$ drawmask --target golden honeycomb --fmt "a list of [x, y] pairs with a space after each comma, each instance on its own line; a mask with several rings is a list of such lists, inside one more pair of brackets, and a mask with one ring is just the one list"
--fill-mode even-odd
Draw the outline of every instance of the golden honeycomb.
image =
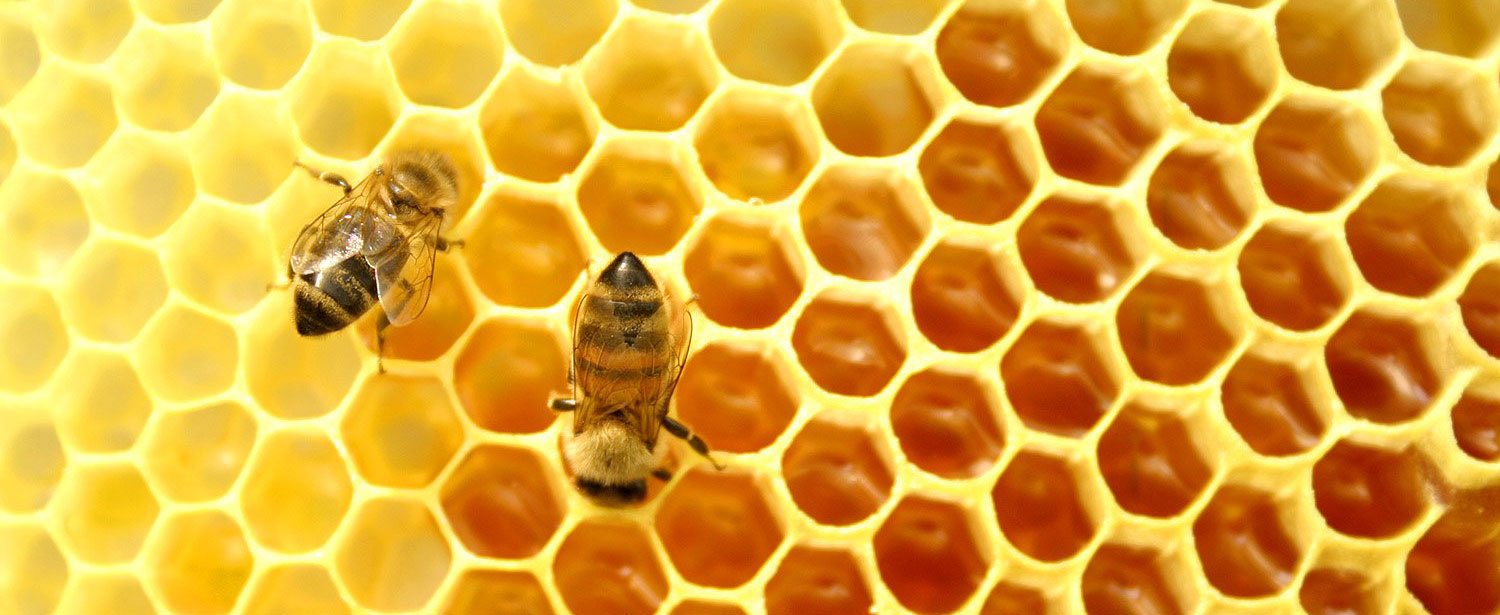
[[[0, 613], [325, 613], [378, 611], [549, 613], [1500, 613], [1500, 1], [1471, 0], [37, 0], [0, 6]], [[568, 317], [590, 268], [619, 250], [637, 251], [680, 296], [695, 296], [696, 330], [674, 409], [729, 466], [722, 473], [670, 442], [676, 474], [636, 508], [601, 509], [570, 488], [548, 397], [567, 388]], [[390, 150], [417, 145], [447, 151], [460, 167], [461, 197], [447, 234], [467, 243], [439, 259], [432, 301], [418, 322], [391, 331], [383, 375], [375, 372], [372, 322], [317, 340], [296, 336], [287, 292], [272, 289], [300, 227], [338, 194], [293, 167], [294, 160], [361, 178]]]

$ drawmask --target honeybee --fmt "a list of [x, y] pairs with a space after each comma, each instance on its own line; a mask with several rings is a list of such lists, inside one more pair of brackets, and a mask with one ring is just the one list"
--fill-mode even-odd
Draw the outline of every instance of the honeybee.
[[342, 188], [344, 196], [303, 228], [292, 248], [287, 272], [293, 292], [295, 328], [301, 336], [319, 336], [345, 328], [379, 302], [381, 309], [377, 330], [377, 366], [382, 374], [385, 328], [410, 323], [423, 312], [430, 296], [435, 253], [461, 243], [445, 241], [439, 233], [447, 209], [454, 205], [458, 197], [458, 177], [451, 159], [441, 152], [411, 150], [393, 152], [356, 187], [341, 176], [295, 163], [320, 180]]
[[660, 468], [656, 440], [661, 429], [685, 441], [719, 469], [704, 441], [668, 414], [670, 401], [683, 368], [690, 342], [693, 321], [684, 304], [673, 301], [634, 254], [625, 251], [611, 261], [581, 295], [575, 316], [571, 374], [574, 396], [550, 401], [552, 410], [572, 412], [573, 426], [564, 433], [564, 454], [574, 472], [576, 487], [592, 498], [604, 504], [627, 504], [641, 501], [646, 493], [646, 479], [650, 474], [664, 479], [671, 475]]

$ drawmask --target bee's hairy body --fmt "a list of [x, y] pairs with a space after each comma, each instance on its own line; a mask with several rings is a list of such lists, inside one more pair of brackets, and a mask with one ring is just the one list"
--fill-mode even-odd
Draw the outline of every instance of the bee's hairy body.
[[374, 268], [363, 258], [355, 256], [347, 259], [323, 271], [299, 276], [293, 275], [294, 316], [298, 333], [304, 336], [315, 336], [335, 332], [351, 324], [378, 303]]

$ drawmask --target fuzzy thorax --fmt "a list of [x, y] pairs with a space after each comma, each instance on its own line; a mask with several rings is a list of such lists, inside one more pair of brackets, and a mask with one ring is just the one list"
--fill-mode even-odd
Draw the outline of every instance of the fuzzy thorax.
[[564, 444], [564, 451], [570, 465], [577, 476], [605, 485], [621, 485], [640, 480], [647, 476], [654, 467], [654, 455], [633, 431], [618, 422], [604, 421], [584, 432], [572, 435]]

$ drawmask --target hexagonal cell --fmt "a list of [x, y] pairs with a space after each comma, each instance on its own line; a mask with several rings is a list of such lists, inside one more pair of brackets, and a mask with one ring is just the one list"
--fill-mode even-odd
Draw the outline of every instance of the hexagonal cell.
[[1367, 577], [1363, 572], [1351, 569], [1317, 568], [1308, 572], [1298, 593], [1300, 606], [1311, 615], [1374, 615], [1385, 611], [1381, 594], [1385, 593], [1380, 583]]
[[[280, 106], [277, 98], [264, 98], [247, 94], [225, 92], [194, 127], [191, 149], [197, 184], [205, 192], [236, 203], [252, 204], [267, 199], [293, 169], [297, 144], [292, 123]], [[304, 124], [301, 138], [312, 144], [317, 137]], [[358, 117], [364, 113], [354, 106], [341, 112]]]
[[1239, 261], [1240, 282], [1252, 310], [1263, 319], [1288, 329], [1303, 331], [1320, 328], [1344, 308], [1351, 291], [1351, 279], [1337, 238], [1333, 233], [1300, 230], [1294, 227], [1272, 223], [1261, 228], [1243, 248]]
[[242, 331], [246, 338], [243, 356], [245, 363], [245, 382], [259, 409], [277, 418], [291, 420], [320, 417], [333, 410], [348, 393], [363, 364], [356, 343], [347, 336], [335, 335], [311, 338], [298, 335], [292, 323], [293, 310], [288, 292], [262, 303]]
[[1227, 485], [1220, 488], [1195, 521], [1193, 527], [1196, 548], [1205, 576], [1212, 585], [1226, 595], [1243, 598], [1260, 597], [1274, 594], [1293, 581], [1302, 554], [1301, 548], [1289, 531], [1289, 524], [1284, 520], [1289, 503], [1249, 487], [1234, 485]]
[[144, 0], [137, 3], [139, 12], [158, 24], [179, 24], [200, 21], [208, 17], [220, 0]]
[[1291, 0], [1279, 9], [1276, 19], [1277, 38], [1282, 59], [1290, 76], [1314, 85], [1334, 89], [1351, 89], [1360, 87], [1397, 56], [1401, 43], [1401, 30], [1393, 3], [1380, 0], [1348, 0], [1340, 2], [1325, 2], [1321, 0]]
[[0, 426], [0, 511], [22, 514], [40, 510], [51, 498], [63, 473], [66, 461], [56, 428], [48, 422], [22, 420], [18, 418], [8, 418], [4, 426]]
[[959, 479], [975, 477], [987, 471], [998, 459], [1004, 447], [1005, 438], [997, 419], [1000, 411], [998, 398], [992, 387], [969, 374], [937, 368], [931, 368], [911, 375], [896, 393], [890, 408], [890, 419], [893, 430], [907, 459], [923, 470], [945, 478]]
[[554, 612], [550, 602], [540, 583], [532, 573], [523, 571], [485, 570], [468, 570], [459, 577], [441, 611], [446, 615], [456, 615], [479, 612], [510, 613], [532, 615], [550, 615]]
[[1370, 194], [1346, 220], [1345, 229], [1350, 250], [1365, 279], [1380, 290], [1410, 296], [1425, 296], [1441, 285], [1466, 261], [1478, 242], [1474, 213], [1462, 195], [1446, 185], [1423, 179], [1396, 176], [1386, 180]]
[[916, 325], [926, 338], [941, 349], [958, 352], [979, 352], [991, 346], [1009, 331], [1018, 316], [1025, 297], [1024, 288], [991, 248], [946, 242], [935, 246], [918, 268], [912, 281], [911, 300]]
[[[502, 62], [504, 50], [501, 34], [495, 26], [492, 13], [479, 6], [446, 2], [420, 4], [407, 14], [401, 26], [386, 42], [398, 83], [408, 99], [418, 104], [455, 108], [465, 107], [477, 99], [493, 79]], [[513, 40], [517, 45], [526, 38], [529, 31], [521, 30]], [[517, 2], [507, 2], [501, 6], [514, 7]]]
[[452, 163], [457, 176], [457, 201], [444, 212], [444, 218], [449, 221], [444, 227], [451, 228], [463, 218], [476, 202], [485, 182], [487, 170], [483, 144], [474, 134], [473, 120], [467, 117], [434, 111], [419, 111], [405, 114], [380, 146], [378, 152], [383, 161], [395, 152], [414, 150], [433, 150], [447, 155]]
[[674, 146], [662, 141], [625, 142], [612, 140], [605, 151], [586, 172], [578, 187], [578, 207], [603, 247], [610, 252], [633, 251], [646, 256], [667, 253], [688, 229], [702, 208], [702, 197], [682, 174], [687, 164]]
[[1142, 378], [1169, 385], [1187, 385], [1201, 380], [1222, 363], [1243, 333], [1241, 324], [1228, 315], [1227, 298], [1223, 283], [1152, 272], [1139, 282], [1121, 302], [1115, 319], [1122, 348], [1134, 372]]
[[[602, 116], [614, 126], [629, 130], [671, 131], [681, 127], [696, 111], [715, 86], [717, 74], [711, 53], [701, 31], [674, 22], [636, 18], [626, 20], [613, 29], [598, 52], [585, 68], [584, 81]], [[568, 23], [575, 23], [574, 11], [557, 13]]]
[[805, 80], [839, 44], [843, 34], [838, 13], [832, 0], [801, 2], [794, 0], [729, 0], [718, 5], [709, 19], [709, 34], [719, 62], [731, 73], [741, 78], [788, 86]]
[[446, 542], [429, 510], [418, 501], [388, 497], [367, 500], [354, 514], [334, 553], [337, 574], [343, 586], [361, 607], [379, 610], [415, 610], [423, 607], [448, 575], [452, 557]]
[[352, 490], [349, 473], [334, 444], [321, 432], [298, 432], [282, 431], [273, 433], [262, 442], [240, 492], [240, 508], [248, 531], [258, 544], [286, 553], [308, 552], [323, 546], [338, 526], [349, 506]]
[[718, 450], [733, 453], [753, 452], [769, 446], [786, 428], [796, 413], [799, 401], [795, 386], [788, 377], [779, 356], [771, 348], [728, 341], [717, 341], [701, 348], [690, 357], [676, 390], [676, 411], [679, 418]]
[[1156, 408], [1138, 402], [1127, 405], [1104, 432], [1098, 444], [1098, 463], [1101, 475], [1120, 507], [1134, 514], [1163, 518], [1173, 517], [1185, 510], [1206, 487], [1213, 471], [1206, 459], [1205, 445], [1195, 441], [1192, 433], [1204, 431], [1191, 425], [1189, 420], [1175, 414], [1175, 409]]
[[27, 12], [17, 10], [0, 12], [0, 104], [7, 104], [15, 94], [25, 86], [36, 72], [41, 62], [40, 52], [35, 32]]
[[1145, 154], [1159, 139], [1164, 129], [1166, 111], [1155, 80], [1140, 69], [1125, 66], [1083, 64], [1063, 80], [1037, 111], [1036, 124], [1043, 150], [1055, 171], [1062, 176], [1097, 185], [1118, 185], [1124, 182]]
[[826, 412], [802, 427], [788, 447], [783, 457], [781, 474], [797, 507], [817, 522], [828, 525], [848, 525], [859, 522], [877, 511], [889, 496], [893, 482], [893, 471], [872, 428], [830, 419]]
[[577, 525], [562, 542], [552, 563], [553, 579], [564, 603], [573, 612], [605, 612], [626, 615], [648, 615], [655, 612], [669, 592], [669, 586], [661, 568], [658, 555], [647, 532], [637, 523], [606, 518], [585, 519]]
[[797, 546], [790, 549], [765, 587], [766, 609], [768, 613], [800, 613], [861, 614], [871, 612], [873, 601], [857, 562], [849, 552], [839, 549], [829, 549], [804, 546]]
[[1405, 565], [1406, 588], [1430, 613], [1443, 613], [1485, 612], [1500, 609], [1500, 539], [1497, 539], [1494, 504], [1500, 496], [1500, 490], [1491, 487], [1461, 491], [1444, 514], [1425, 533], [1408, 554]]
[[60, 316], [55, 300], [45, 289], [24, 285], [0, 284], [0, 295], [7, 298], [0, 306], [0, 338], [7, 341], [0, 350], [0, 390], [15, 393], [29, 392], [44, 385], [67, 353], [69, 348], [69, 333]]
[[[462, 284], [457, 257], [443, 255], [435, 258], [432, 289], [427, 305], [420, 318], [406, 325], [389, 328], [386, 332], [384, 360], [432, 361], [447, 354], [473, 321], [475, 314], [472, 298]], [[377, 349], [376, 329], [379, 318], [365, 318], [355, 326], [366, 348], [373, 354]]]
[[1342, 440], [1319, 459], [1312, 472], [1313, 490], [1318, 510], [1332, 529], [1348, 535], [1370, 538], [1387, 538], [1398, 534], [1422, 518], [1429, 505], [1429, 485], [1424, 461], [1416, 450], [1411, 448], [1393, 451], [1362, 445], [1346, 440]]
[[792, 335], [792, 343], [801, 365], [819, 386], [830, 392], [842, 395], [872, 396], [884, 389], [906, 359], [906, 344], [896, 319], [883, 304], [871, 298], [842, 298], [830, 293], [824, 293], [809, 303], [798, 319]]
[[1131, 277], [1139, 263], [1136, 246], [1141, 241], [1129, 229], [1125, 208], [1105, 203], [1055, 196], [1041, 203], [1018, 228], [1016, 239], [1020, 257], [1036, 287], [1057, 299], [1073, 303], [1089, 303], [1105, 299]]
[[232, 609], [253, 567], [253, 556], [236, 522], [221, 511], [205, 510], [184, 513], [165, 519], [148, 555], [146, 579], [156, 590], [167, 608], [177, 611], [204, 613], [226, 613]]
[[257, 425], [253, 416], [237, 402], [224, 402], [213, 405], [159, 416], [145, 442], [142, 463], [161, 494], [180, 502], [200, 502], [216, 499], [227, 493], [239, 475], [256, 437]]
[[761, 487], [754, 476], [744, 474], [714, 473], [694, 469], [685, 473], [663, 499], [655, 519], [655, 528], [670, 559], [683, 578], [693, 583], [715, 587], [734, 587], [749, 581], [779, 545], [784, 535], [775, 514], [768, 505]]
[[807, 109], [796, 97], [775, 95], [761, 90], [733, 89], [716, 98], [707, 109], [694, 141], [699, 162], [710, 181], [731, 199], [769, 202], [782, 200], [795, 191], [818, 158], [818, 138]]
[[138, 341], [135, 359], [142, 381], [153, 398], [176, 402], [209, 397], [227, 390], [233, 384], [238, 365], [239, 351], [234, 329], [227, 323], [181, 303], [172, 302], [150, 322]]
[[[290, 92], [290, 110], [302, 142], [323, 155], [354, 160], [367, 156], [389, 130], [398, 114], [400, 99], [384, 55], [378, 49], [334, 39], [317, 46]], [[291, 171], [288, 163], [282, 170]]]
[[246, 87], [271, 90], [282, 88], [305, 62], [312, 45], [312, 25], [303, 4], [295, 0], [224, 0], [222, 8], [217, 9], [210, 24], [211, 42], [216, 62], [224, 77]]
[[158, 504], [138, 470], [133, 466], [116, 463], [95, 465], [73, 465], [68, 468], [55, 496], [51, 513], [59, 522], [59, 537], [70, 555], [86, 562], [103, 565], [122, 563], [132, 560], [140, 549], [158, 513]]
[[1030, 557], [1047, 562], [1061, 561], [1077, 555], [1093, 537], [1097, 525], [1082, 503], [1092, 497], [1078, 481], [1078, 471], [1068, 461], [1032, 451], [1022, 451], [1008, 464], [995, 485], [992, 496], [999, 528], [1008, 542]]
[[935, 54], [947, 78], [967, 99], [982, 105], [1005, 107], [1026, 101], [1057, 67], [1068, 49], [1068, 30], [1050, 3], [1023, 2], [1019, 3], [965, 3], [950, 19], [937, 35]]
[[1262, 185], [1270, 199], [1280, 205], [1303, 211], [1320, 212], [1333, 209], [1366, 180], [1379, 158], [1373, 123], [1363, 112], [1334, 99], [1295, 96], [1284, 100], [1266, 117], [1255, 136], [1254, 149]]
[[442, 506], [457, 537], [469, 551], [482, 557], [518, 559], [532, 556], [543, 548], [557, 529], [564, 513], [561, 498], [552, 488], [556, 481], [534, 453], [525, 449], [500, 446], [482, 446], [471, 451], [443, 485]]
[[541, 0], [505, 0], [500, 3], [500, 15], [512, 45], [527, 58], [537, 63], [552, 66], [564, 66], [579, 61], [609, 28], [617, 13], [617, 2], [613, 0], [592, 0], [570, 3], [566, 8]]
[[[538, 308], [555, 304], [568, 292], [585, 266], [583, 251], [575, 230], [555, 201], [496, 192], [479, 211], [480, 219], [468, 232], [462, 254], [478, 288], [497, 303], [519, 307]], [[488, 266], [494, 263], [505, 263], [503, 267]]]
[[311, 4], [320, 29], [331, 34], [367, 41], [372, 41], [383, 37], [408, 7], [412, 0], [312, 0]]
[[1146, 204], [1153, 225], [1172, 242], [1185, 249], [1219, 249], [1233, 241], [1246, 226], [1258, 206], [1251, 195], [1258, 189], [1253, 172], [1244, 156], [1224, 150], [1221, 144], [1209, 141], [1189, 141], [1179, 146], [1166, 156], [1154, 170], [1147, 189]]
[[480, 127], [492, 162], [498, 171], [531, 181], [555, 182], [572, 172], [582, 160], [593, 144], [596, 130], [593, 120], [586, 115], [577, 92], [559, 80], [541, 77], [523, 68], [506, 72], [480, 112]]
[[128, 131], [120, 133], [106, 145], [90, 166], [88, 174], [94, 180], [99, 194], [109, 196], [101, 199], [91, 199], [88, 217], [103, 226], [142, 237], [154, 237], [167, 230], [190, 205], [198, 191], [186, 150], [178, 140], [145, 132]]
[[1006, 581], [999, 581], [980, 607], [980, 615], [1025, 615], [1044, 614], [1049, 612], [1049, 601], [1041, 589]]
[[801, 294], [803, 283], [803, 265], [794, 247], [795, 242], [782, 226], [758, 217], [738, 216], [726, 213], [710, 218], [684, 259], [685, 275], [697, 298], [696, 306], [707, 316], [720, 324], [738, 328], [754, 329], [772, 326], [786, 313]]
[[812, 101], [826, 138], [842, 152], [856, 156], [890, 156], [904, 152], [916, 142], [934, 118], [939, 102], [930, 85], [935, 76], [928, 57], [910, 48], [881, 43], [857, 43], [844, 47], [817, 81], [812, 93]]
[[1414, 58], [1407, 63], [1382, 92], [1384, 118], [1397, 143], [1404, 152], [1419, 162], [1431, 165], [1458, 166], [1470, 159], [1492, 139], [1500, 122], [1494, 109], [1500, 98], [1492, 79], [1484, 79], [1463, 64], [1434, 58]]
[[1082, 41], [1097, 49], [1120, 55], [1132, 55], [1141, 53], [1153, 46], [1181, 19], [1187, 7], [1187, 0], [1132, 0], [1125, 2], [1113, 0], [1067, 0], [1066, 4], [1070, 22]]
[[1500, 357], [1500, 261], [1494, 261], [1486, 264], [1474, 272], [1458, 301], [1464, 324], [1469, 335], [1481, 348], [1491, 355]]
[[8, 524], [0, 527], [0, 580], [0, 607], [14, 613], [50, 613], [58, 603], [69, 576], [68, 563], [44, 528], [33, 525]]
[[1496, 395], [1494, 391], [1471, 385], [1453, 407], [1451, 413], [1451, 419], [1455, 438], [1460, 449], [1470, 456], [1478, 460], [1491, 462], [1500, 461], [1500, 395]]
[[1379, 423], [1397, 423], [1415, 419], [1424, 413], [1441, 386], [1441, 378], [1434, 365], [1435, 357], [1424, 341], [1421, 325], [1399, 318], [1356, 311], [1330, 339], [1325, 348], [1325, 358], [1334, 388], [1350, 415]]
[[71, 182], [61, 175], [27, 170], [12, 174], [0, 188], [0, 229], [7, 235], [7, 249], [0, 251], [0, 264], [17, 275], [38, 277], [57, 275], [72, 255], [90, 235], [90, 220], [78, 191]]
[[155, 253], [128, 242], [97, 238], [85, 246], [69, 265], [58, 293], [63, 315], [74, 331], [94, 340], [109, 342], [126, 342], [136, 335], [167, 297], [167, 282]]
[[325, 613], [330, 615], [350, 612], [325, 568], [315, 564], [287, 564], [266, 570], [248, 590], [244, 611], [249, 615], [274, 615], [280, 613]]
[[[154, 615], [158, 610], [151, 602], [138, 579], [130, 573], [89, 573], [78, 571], [71, 578], [70, 583], [57, 606], [56, 613], [109, 613], [121, 615]], [[46, 612], [45, 607], [36, 612]]]
[[361, 474], [372, 483], [393, 487], [420, 488], [430, 482], [447, 463], [463, 441], [462, 427], [455, 415], [441, 382], [434, 378], [387, 375], [379, 378], [365, 380], [344, 417], [342, 432], [350, 456]]
[[1103, 358], [1104, 344], [1101, 333], [1066, 324], [1039, 320], [1028, 327], [1016, 340], [1001, 360], [1000, 373], [1005, 385], [1005, 393], [1018, 416], [1030, 428], [1070, 437], [1081, 437], [1092, 428], [1112, 405], [1120, 390], [1119, 379]]
[[[117, 127], [113, 95], [107, 82], [65, 62], [50, 62], [41, 67], [29, 86], [20, 91], [8, 106], [13, 130], [20, 149], [28, 158], [55, 168], [69, 168], [82, 166], [96, 153]], [[91, 5], [88, 11], [97, 10]]]
[[1037, 154], [1020, 129], [1010, 124], [994, 125], [955, 118], [928, 144], [921, 157], [918, 166], [928, 194], [938, 209], [959, 220], [979, 224], [992, 224], [1009, 218], [1031, 194], [1038, 179]]
[[200, 202], [189, 210], [168, 233], [161, 251], [165, 253], [166, 271], [172, 287], [187, 296], [222, 313], [239, 313], [254, 307], [267, 293], [266, 284], [285, 274], [278, 271], [275, 255], [270, 252], [269, 233], [259, 212], [241, 208], [233, 208]]
[[57, 0], [40, 5], [35, 20], [35, 27], [43, 43], [49, 51], [74, 61], [91, 63], [105, 60], [130, 30], [134, 20], [132, 10], [127, 0], [105, 0], [97, 2], [86, 0]]
[[1262, 21], [1237, 12], [1223, 11], [1205, 11], [1194, 16], [1177, 38], [1168, 57], [1168, 84], [1176, 96], [1198, 116], [1209, 121], [1232, 124], [1247, 120], [1268, 100], [1280, 77], [1274, 36]]
[[1451, 0], [1415, 2], [1408, 0], [1397, 0], [1396, 5], [1405, 37], [1418, 47], [1447, 54], [1477, 57], [1491, 49], [1500, 34], [1500, 20], [1485, 0]]
[[947, 4], [946, 0], [843, 0], [844, 9], [852, 22], [862, 28], [876, 32], [904, 35], [919, 34], [928, 27]]
[[1251, 448], [1262, 455], [1281, 456], [1298, 454], [1316, 446], [1327, 429], [1329, 409], [1315, 403], [1309, 390], [1311, 376], [1307, 362], [1296, 364], [1251, 351], [1243, 355], [1227, 373], [1221, 389], [1221, 399], [1225, 417], [1240, 436]]
[[508, 319], [495, 319], [485, 323], [470, 337], [455, 364], [454, 387], [466, 413], [480, 428], [503, 433], [531, 433], [543, 430], [552, 424], [556, 414], [546, 406], [550, 397], [567, 389], [568, 358], [563, 341], [544, 325]]
[[833, 273], [861, 280], [883, 280], [895, 275], [907, 262], [929, 232], [930, 222], [915, 186], [892, 169], [884, 167], [842, 165], [829, 168], [817, 179], [804, 198], [799, 213], [805, 241], [823, 268]]
[[978, 588], [990, 564], [975, 543], [974, 522], [963, 507], [949, 502], [931, 499], [918, 495], [908, 495], [897, 504], [873, 538], [873, 550], [882, 582], [903, 606], [914, 611], [945, 612], [958, 609]]
[[1153, 549], [1110, 544], [1105, 544], [1094, 553], [1083, 573], [1080, 586], [1085, 610], [1091, 613], [1117, 613], [1177, 615], [1190, 611], [1191, 607], [1173, 590], [1172, 578], [1188, 572], [1176, 570], [1168, 563], [1165, 555]]
[[206, 42], [196, 30], [136, 29], [114, 55], [114, 61], [132, 68], [115, 74], [116, 101], [125, 119], [138, 127], [161, 131], [179, 131], [189, 129], [217, 95], [219, 90], [219, 78]]

